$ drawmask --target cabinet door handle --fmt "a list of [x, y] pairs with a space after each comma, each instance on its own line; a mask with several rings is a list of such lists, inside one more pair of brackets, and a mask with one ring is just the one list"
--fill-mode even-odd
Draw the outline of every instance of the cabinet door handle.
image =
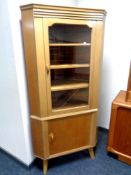
[[49, 140], [52, 141], [54, 140], [54, 134], [51, 132], [49, 135]]
[[48, 74], [50, 70], [50, 66], [47, 64], [46, 66], [47, 72]]

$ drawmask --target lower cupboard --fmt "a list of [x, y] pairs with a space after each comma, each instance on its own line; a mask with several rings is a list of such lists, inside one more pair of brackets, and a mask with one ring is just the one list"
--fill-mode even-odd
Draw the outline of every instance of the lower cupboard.
[[70, 116], [61, 118], [57, 118], [48, 120], [48, 119], [43, 121], [38, 119], [34, 117], [31, 118], [32, 133], [32, 137], [34, 148], [34, 153], [39, 157], [43, 159], [48, 159], [66, 154], [73, 152], [79, 151], [85, 149], [94, 147], [96, 143], [96, 112], [92, 113], [86, 114], [83, 114], [74, 116]]

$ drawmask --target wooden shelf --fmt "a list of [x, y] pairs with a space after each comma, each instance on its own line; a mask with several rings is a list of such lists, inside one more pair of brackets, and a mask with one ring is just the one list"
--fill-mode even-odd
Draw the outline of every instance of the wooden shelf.
[[63, 106], [61, 105], [62, 106], [57, 106], [57, 103], [56, 106], [53, 106], [53, 111], [61, 110], [74, 108], [77, 107], [83, 107], [84, 105], [84, 107], [88, 105], [88, 102], [79, 101], [75, 102], [77, 101], [71, 101], [68, 103], [65, 102]]
[[60, 65], [52, 65], [51, 64], [50, 69], [60, 69], [73, 68], [85, 68], [90, 67], [90, 64], [62, 64]]
[[92, 44], [90, 43], [50, 43], [49, 46], [90, 46]]
[[89, 84], [87, 83], [70, 83], [72, 84], [67, 84], [57, 85], [51, 86], [51, 91], [60, 91], [65, 90], [78, 89], [85, 88], [89, 87]]

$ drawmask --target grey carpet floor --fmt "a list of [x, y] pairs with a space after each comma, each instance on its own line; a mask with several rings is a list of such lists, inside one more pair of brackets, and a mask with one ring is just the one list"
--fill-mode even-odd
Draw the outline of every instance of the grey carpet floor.
[[[131, 166], [128, 165], [119, 161], [110, 155], [108, 155], [106, 151], [107, 137], [107, 132], [104, 131], [100, 129], [99, 132], [98, 142], [97, 146], [95, 150], [95, 160], [91, 160], [89, 156], [88, 151], [84, 151], [77, 153], [57, 158], [50, 160], [49, 163], [48, 175], [131, 175]], [[2, 151], [0, 151], [0, 175], [42, 175], [42, 161], [38, 159], [36, 159], [30, 168], [28, 168], [24, 166], [8, 155]]]

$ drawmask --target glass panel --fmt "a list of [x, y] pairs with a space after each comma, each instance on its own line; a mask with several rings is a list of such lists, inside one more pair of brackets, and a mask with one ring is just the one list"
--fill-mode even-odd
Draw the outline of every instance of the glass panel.
[[90, 47], [88, 46], [67, 46], [63, 47], [59, 46], [50, 46], [50, 59], [51, 65], [64, 64], [90, 64]]
[[82, 83], [84, 82], [89, 83], [89, 68], [78, 68], [76, 69], [61, 69], [51, 70], [51, 85], [59, 85], [63, 84], [78, 83]]
[[53, 109], [61, 109], [69, 107], [67, 108], [69, 108], [77, 106], [80, 107], [78, 106], [88, 105], [88, 89], [84, 88], [86, 89], [78, 89], [72, 90], [62, 91], [58, 91], [52, 92], [52, 105]]
[[84, 25], [75, 25], [59, 24], [55, 24], [49, 28], [49, 37], [50, 43], [90, 43], [91, 41], [91, 30], [88, 26]]
[[91, 43], [91, 29], [86, 25], [82, 25], [60, 24], [55, 24], [50, 27], [49, 28], [49, 40], [50, 62], [50, 68], [51, 88], [52, 108], [55, 109], [65, 108], [79, 106], [88, 105], [89, 84], [90, 70], [90, 65]]

